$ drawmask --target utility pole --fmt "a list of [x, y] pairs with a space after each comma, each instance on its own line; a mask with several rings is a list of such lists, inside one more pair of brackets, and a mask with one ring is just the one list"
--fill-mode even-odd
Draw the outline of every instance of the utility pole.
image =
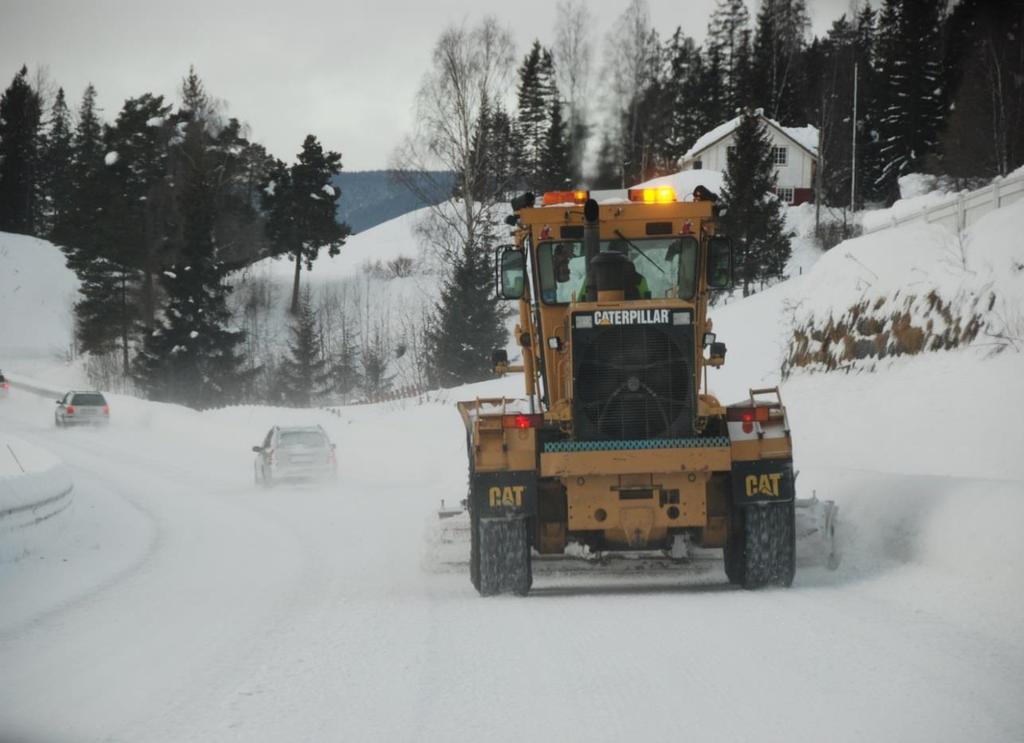
[[856, 58], [854, 64], [853, 99], [852, 138], [851, 188], [851, 199], [850, 204], [851, 218], [855, 208], [856, 162], [857, 122], [857, 102], [858, 80], [858, 66]]

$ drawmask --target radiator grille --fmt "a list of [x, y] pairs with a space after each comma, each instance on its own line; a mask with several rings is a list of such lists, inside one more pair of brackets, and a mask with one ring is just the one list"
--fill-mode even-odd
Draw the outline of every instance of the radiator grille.
[[692, 435], [694, 408], [693, 345], [692, 325], [622, 325], [575, 329], [573, 334], [574, 376], [574, 415], [577, 440], [636, 439], [672, 438]]

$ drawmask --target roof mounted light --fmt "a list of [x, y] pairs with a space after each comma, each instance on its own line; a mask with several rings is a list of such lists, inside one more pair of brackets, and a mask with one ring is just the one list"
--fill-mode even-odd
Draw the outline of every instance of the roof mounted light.
[[576, 190], [572, 191], [559, 191], [547, 192], [543, 194], [542, 205], [547, 206], [570, 203], [579, 204], [585, 203], [589, 197], [589, 191], [583, 190]]
[[674, 189], [670, 186], [660, 186], [651, 188], [641, 188], [629, 189], [627, 198], [631, 201], [648, 204], [659, 204], [672, 203], [676, 201], [676, 195]]

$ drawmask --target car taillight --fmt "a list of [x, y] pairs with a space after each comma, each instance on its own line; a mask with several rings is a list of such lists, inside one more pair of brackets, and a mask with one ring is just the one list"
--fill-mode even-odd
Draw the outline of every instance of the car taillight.
[[543, 423], [543, 414], [517, 414], [515, 415], [506, 415], [502, 416], [502, 428], [508, 428], [527, 429], [540, 427]]
[[109, 416], [110, 412], [110, 410], [109, 405], [104, 405], [102, 409], [103, 414]]
[[327, 456], [327, 464], [336, 464], [336, 459], [335, 454], [333, 450], [329, 450]]
[[75, 409], [73, 405], [67, 405], [66, 407], [66, 411], [65, 411], [67, 415], [72, 415], [75, 413]]
[[273, 449], [267, 450], [267, 456], [268, 464], [273, 465], [275, 462], [275, 453]]
[[4, 389], [5, 390], [9, 389], [9, 383], [5, 382], [1, 383], [0, 384], [0, 388]]

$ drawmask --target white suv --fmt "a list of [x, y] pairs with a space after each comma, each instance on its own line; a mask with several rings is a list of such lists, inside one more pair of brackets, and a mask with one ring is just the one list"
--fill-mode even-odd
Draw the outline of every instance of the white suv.
[[274, 483], [284, 480], [336, 480], [336, 468], [335, 445], [331, 443], [322, 426], [300, 427], [282, 427], [274, 426], [267, 434], [262, 445], [251, 448], [257, 454], [254, 464], [254, 477], [256, 484], [271, 487]]

